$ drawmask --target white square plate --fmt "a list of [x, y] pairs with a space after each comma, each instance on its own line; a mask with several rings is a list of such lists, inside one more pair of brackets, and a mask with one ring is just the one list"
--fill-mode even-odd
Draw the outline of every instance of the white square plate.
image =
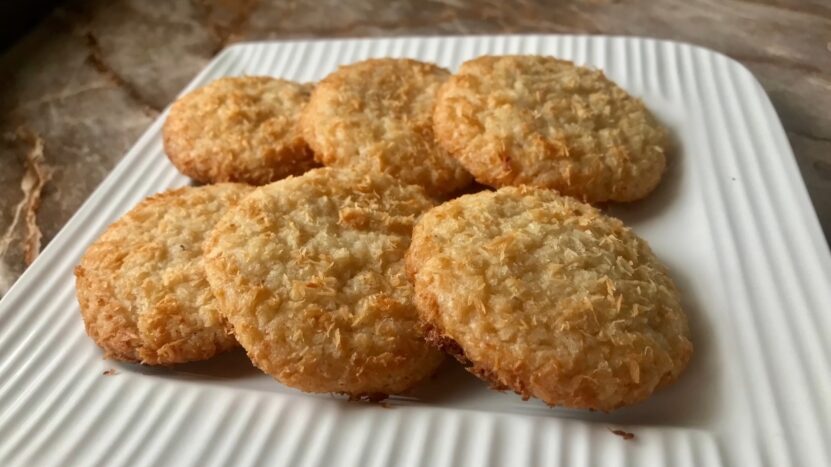
[[[304, 81], [318, 80], [339, 65], [371, 57], [413, 57], [456, 69], [462, 61], [484, 54], [523, 53], [552, 55], [603, 69], [612, 79], [643, 100], [673, 132], [677, 143], [666, 178], [655, 193], [643, 202], [609, 208], [647, 239], [671, 269], [686, 302], [696, 351], [689, 369], [678, 382], [640, 405], [607, 414], [546, 408], [542, 403], [495, 392], [451, 364], [413, 396], [390, 400], [390, 409], [294, 392], [253, 369], [239, 351], [211, 361], [168, 369], [150, 369], [102, 360], [100, 351], [85, 334], [74, 296], [73, 268], [86, 248], [108, 224], [149, 194], [189, 183], [165, 159], [161, 137], [162, 114], [0, 303], [0, 465], [338, 465], [359, 466], [566, 465], [570, 466], [831, 465], [831, 258], [780, 122], [760, 85], [745, 68], [723, 55], [688, 45], [646, 39], [567, 36], [480, 36], [470, 37], [304, 41], [242, 44], [226, 49], [189, 85], [188, 90], [225, 75], [264, 74]], [[616, 427], [636, 434], [630, 441], [610, 433]], [[108, 368], [117, 368], [115, 376], [101, 375]]]

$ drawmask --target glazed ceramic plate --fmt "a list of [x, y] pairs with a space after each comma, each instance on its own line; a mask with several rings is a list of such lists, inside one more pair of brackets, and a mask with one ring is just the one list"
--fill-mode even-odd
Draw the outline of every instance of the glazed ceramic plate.
[[[114, 220], [147, 195], [190, 183], [167, 162], [161, 141], [162, 114], [0, 303], [0, 465], [162, 465], [436, 466], [523, 465], [566, 466], [831, 465], [831, 258], [781, 124], [761, 86], [745, 68], [723, 55], [689, 45], [636, 38], [557, 36], [482, 36], [474, 37], [299, 41], [234, 45], [219, 55], [187, 88], [192, 89], [221, 76], [266, 74], [305, 82], [319, 79], [340, 65], [371, 57], [413, 57], [456, 69], [462, 61], [484, 54], [526, 53], [552, 55], [602, 69], [631, 93], [642, 98], [674, 134], [676, 147], [665, 179], [655, 193], [640, 203], [609, 208], [647, 239], [670, 268], [681, 290], [692, 329], [696, 355], [679, 381], [641, 404], [608, 414], [549, 408], [540, 402], [496, 392], [450, 363], [417, 393], [389, 400], [387, 407], [299, 393], [283, 386], [253, 368], [240, 351], [211, 361], [160, 370], [107, 361], [85, 333], [74, 294], [73, 269], [85, 248]], [[620, 429], [635, 435], [628, 440], [611, 432]]]

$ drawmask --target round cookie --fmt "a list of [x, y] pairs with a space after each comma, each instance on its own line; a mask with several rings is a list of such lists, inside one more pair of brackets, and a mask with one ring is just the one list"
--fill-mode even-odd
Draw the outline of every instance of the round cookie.
[[179, 363], [207, 359], [236, 345], [234, 338], [228, 333], [204, 273], [202, 247], [204, 239], [225, 211], [252, 189], [245, 184], [219, 184], [202, 187], [187, 187], [169, 191], [147, 198], [113, 224], [87, 249], [75, 271], [77, 297], [87, 332], [108, 356], [116, 359], [154, 365]]
[[631, 96], [597, 70], [576, 66], [570, 62], [543, 56], [485, 56], [463, 63], [458, 73], [440, 88], [434, 111], [434, 130], [438, 142], [461, 162], [479, 182], [496, 187], [525, 184], [550, 188], [592, 203], [610, 201], [627, 202], [643, 198], [657, 186], [665, 169], [665, 153], [668, 143], [667, 133], [639, 100]]
[[302, 137], [297, 120], [308, 99], [313, 86], [269, 77], [246, 76], [222, 78], [182, 96], [172, 106], [163, 128], [164, 148], [171, 162], [184, 174], [202, 183], [239, 182], [261, 185], [292, 175], [300, 174], [315, 166], [312, 153]]
[[406, 260], [408, 272], [416, 290], [416, 304], [427, 329], [427, 339], [460, 360], [472, 372], [501, 389], [512, 389], [526, 398], [537, 397], [549, 404], [607, 411], [643, 400], [657, 389], [676, 380], [693, 353], [688, 326], [675, 285], [649, 247], [618, 220], [604, 215], [593, 207], [550, 190], [522, 186], [464, 196], [428, 211], [417, 224]]
[[449, 76], [448, 71], [435, 65], [408, 59], [372, 59], [341, 67], [329, 75], [317, 85], [301, 117], [303, 135], [313, 149], [317, 160], [327, 166], [346, 167], [365, 172], [386, 172], [407, 183], [422, 185], [430, 195], [441, 196], [458, 190], [471, 182], [471, 177], [460, 164], [436, 144], [432, 128], [432, 112], [435, 95], [439, 87]]
[[323, 167], [257, 189], [221, 221], [206, 244], [206, 271], [214, 292], [239, 341], [255, 365], [284, 384], [304, 391], [345, 393], [355, 398], [372, 398], [401, 393], [432, 374], [444, 357], [424, 341], [412, 297], [413, 291], [404, 271], [404, 258], [417, 217], [433, 205], [420, 187], [404, 184], [385, 174], [364, 174]]

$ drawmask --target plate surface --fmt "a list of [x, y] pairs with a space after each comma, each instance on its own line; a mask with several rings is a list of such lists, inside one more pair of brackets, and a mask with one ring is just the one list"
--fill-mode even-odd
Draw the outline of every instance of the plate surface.
[[[641, 203], [609, 208], [647, 239], [670, 268], [680, 288], [690, 320], [696, 352], [690, 366], [678, 382], [642, 404], [607, 414], [547, 408], [543, 404], [490, 390], [452, 364], [412, 396], [392, 399], [389, 408], [297, 393], [253, 369], [240, 351], [210, 361], [168, 369], [149, 369], [107, 361], [85, 333], [74, 296], [73, 268], [86, 248], [107, 225], [147, 195], [190, 182], [168, 163], [161, 144], [162, 114], [0, 303], [0, 465], [344, 465], [365, 466], [562, 465], [566, 466], [831, 465], [831, 257], [781, 125], [762, 87], [745, 68], [725, 56], [693, 46], [647, 39], [575, 36], [479, 36], [475, 37], [302, 41], [234, 45], [223, 52], [189, 85], [188, 90], [225, 75], [265, 74], [303, 81], [318, 80], [337, 66], [370, 57], [414, 57], [454, 69], [464, 60], [484, 54], [521, 53], [548, 54], [600, 68], [631, 93], [640, 97], [674, 133], [676, 147], [665, 179], [654, 194]], [[615, 435], [611, 428], [635, 433], [631, 441]], [[101, 374], [114, 367], [116, 375]]]

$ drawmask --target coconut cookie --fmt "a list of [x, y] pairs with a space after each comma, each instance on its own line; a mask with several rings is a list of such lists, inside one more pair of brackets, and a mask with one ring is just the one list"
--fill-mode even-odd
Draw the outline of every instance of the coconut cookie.
[[454, 192], [470, 183], [471, 177], [460, 164], [435, 143], [432, 126], [432, 112], [435, 95], [439, 87], [449, 76], [448, 71], [435, 65], [408, 59], [373, 59], [341, 67], [329, 75], [317, 85], [301, 118], [303, 135], [313, 149], [317, 160], [325, 165], [352, 169], [363, 172], [386, 172], [407, 183], [422, 185], [430, 195], [441, 196]]
[[227, 209], [252, 189], [245, 184], [219, 184], [205, 187], [188, 187], [170, 191], [147, 198], [107, 229], [87, 250], [75, 270], [77, 295], [87, 332], [108, 356], [116, 359], [155, 365], [178, 363], [207, 359], [236, 345], [219, 313], [203, 269], [202, 244], [204, 239]]
[[433, 373], [444, 357], [424, 341], [412, 299], [413, 291], [404, 273], [404, 258], [417, 217], [433, 205], [420, 187], [404, 184], [383, 173], [362, 174], [323, 167], [258, 189], [221, 220], [206, 245], [206, 270], [214, 292], [239, 341], [255, 365], [284, 384], [304, 391], [345, 393], [355, 398], [373, 398], [404, 392]]
[[678, 293], [666, 270], [646, 244], [619, 221], [586, 204], [547, 189], [524, 187], [509, 187], [465, 196], [441, 205], [425, 214], [416, 226], [407, 258], [407, 269], [415, 285], [417, 308], [428, 329], [428, 340], [457, 357], [470, 371], [501, 389], [512, 389], [526, 398], [536, 397], [551, 405], [607, 411], [641, 401], [657, 389], [676, 380], [690, 358], [693, 351], [687, 321]]
[[464, 63], [458, 72], [443, 85], [436, 102], [434, 114], [434, 130], [438, 142], [462, 163], [479, 182], [496, 187], [525, 184], [551, 188], [591, 203], [610, 201], [627, 202], [643, 198], [658, 185], [666, 165], [667, 133], [640, 101], [606, 78], [602, 72], [546, 56], [484, 56]]
[[311, 152], [301, 135], [297, 120], [308, 99], [312, 86], [274, 78], [249, 76], [221, 78], [178, 99], [173, 105], [163, 128], [165, 150], [171, 162], [184, 174], [202, 183], [241, 182], [256, 185], [265, 184], [292, 175], [301, 174], [316, 165]]

